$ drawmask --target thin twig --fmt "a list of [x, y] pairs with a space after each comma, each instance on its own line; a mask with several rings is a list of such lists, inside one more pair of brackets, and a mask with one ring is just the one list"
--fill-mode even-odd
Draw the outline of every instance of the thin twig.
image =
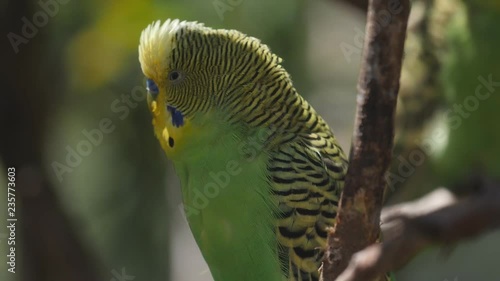
[[384, 242], [372, 245], [354, 255], [348, 267], [336, 281], [355, 281], [370, 280], [385, 273], [402, 267], [423, 249], [434, 244], [451, 245], [461, 240], [473, 237], [493, 229], [500, 227], [500, 184], [490, 186], [485, 191], [466, 198], [460, 199], [444, 188], [437, 189], [428, 195], [416, 201], [385, 208], [382, 214], [382, 227]]
[[392, 1], [372, 0], [369, 3], [363, 59], [358, 84], [358, 101], [354, 135], [349, 167], [339, 207], [336, 226], [330, 233], [323, 263], [323, 270], [322, 274], [324, 280], [335, 280], [347, 266], [352, 255], [376, 241], [379, 235], [380, 229], [379, 223], [386, 181], [384, 176], [389, 166], [391, 158], [394, 132], [394, 115], [399, 87], [399, 81], [407, 23], [410, 7], [409, 0]]

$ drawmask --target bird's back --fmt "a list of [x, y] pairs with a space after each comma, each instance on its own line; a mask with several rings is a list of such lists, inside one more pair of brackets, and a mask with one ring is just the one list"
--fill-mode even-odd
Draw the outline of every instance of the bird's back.
[[321, 263], [327, 235], [326, 228], [334, 225], [337, 207], [347, 168], [347, 162], [342, 150], [335, 139], [330, 129], [322, 119], [301, 97], [297, 95], [298, 118], [287, 116], [292, 120], [298, 120], [297, 128], [281, 134], [283, 138], [275, 144], [269, 159], [268, 170], [270, 174], [272, 199], [277, 206], [275, 217], [276, 221], [275, 229], [278, 245], [278, 252], [282, 270], [288, 280], [315, 281], [319, 279], [318, 269]]
[[[295, 90], [287, 73], [280, 68], [272, 70], [268, 78], [256, 83], [252, 83], [248, 95], [234, 106], [245, 113], [238, 116], [239, 121], [243, 120], [250, 128], [263, 128], [267, 130], [267, 138], [264, 142], [264, 149], [268, 155], [267, 168], [270, 189], [269, 194], [274, 210], [274, 230], [276, 237], [277, 253], [283, 273], [288, 280], [318, 280], [319, 276], [318, 269], [321, 263], [322, 253], [326, 243], [327, 227], [334, 226], [337, 207], [347, 168], [347, 160], [331, 129], [317, 112]], [[251, 105], [259, 104], [261, 110], [255, 111]]]

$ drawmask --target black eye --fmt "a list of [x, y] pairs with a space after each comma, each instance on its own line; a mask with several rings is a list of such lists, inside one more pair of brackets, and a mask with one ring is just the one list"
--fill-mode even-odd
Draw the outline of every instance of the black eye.
[[174, 71], [176, 70], [172, 71], [171, 71], [168, 76], [168, 79], [173, 82], [178, 81], [181, 77], [181, 75], [179, 71]]

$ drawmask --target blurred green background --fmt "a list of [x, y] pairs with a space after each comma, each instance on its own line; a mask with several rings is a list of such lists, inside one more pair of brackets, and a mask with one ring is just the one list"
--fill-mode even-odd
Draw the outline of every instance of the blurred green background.
[[[365, 18], [362, 1], [354, 1], [360, 6], [332, 0], [276, 0], [98, 1], [44, 0], [36, 1], [4, 0], [0, 5], [2, 24], [2, 98], [0, 102], [2, 133], [2, 169], [16, 167], [16, 217], [16, 274], [7, 273], [7, 229], [0, 227], [0, 280], [144, 280], [207, 281], [212, 280], [181, 211], [179, 182], [153, 135], [150, 115], [144, 101], [144, 82], [137, 57], [140, 31], [156, 19], [177, 18], [202, 22], [209, 27], [236, 29], [260, 39], [282, 58], [299, 92], [306, 97], [333, 128], [345, 150], [349, 148], [355, 108], [356, 84], [361, 55]], [[400, 177], [391, 183], [390, 202], [409, 200], [426, 193], [439, 185], [448, 185], [476, 173], [498, 176], [500, 172], [499, 155], [500, 130], [497, 122], [500, 99], [494, 89], [485, 100], [471, 101], [481, 77], [500, 82], [500, 36], [500, 7], [496, 1], [462, 1], [414, 1], [406, 48], [398, 115], [396, 146], [392, 174]], [[496, 232], [458, 246], [444, 258], [440, 249], [429, 249], [398, 274], [398, 280], [499, 280], [500, 233]], [[467, 117], [452, 110], [456, 104], [464, 106]], [[409, 160], [410, 172], [401, 174], [401, 164]], [[420, 144], [430, 136], [433, 141], [427, 150]], [[415, 150], [423, 152], [423, 161], [414, 161]], [[2, 225], [7, 215], [3, 202], [0, 211]], [[7, 186], [6, 173], [0, 173], [1, 186]], [[6, 202], [6, 192], [1, 192], [0, 201]]]

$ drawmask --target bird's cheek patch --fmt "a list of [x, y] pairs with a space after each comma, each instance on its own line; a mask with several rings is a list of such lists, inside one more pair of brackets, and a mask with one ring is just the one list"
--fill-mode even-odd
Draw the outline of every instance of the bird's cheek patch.
[[170, 105], [167, 105], [167, 109], [171, 116], [172, 125], [178, 128], [184, 125], [184, 117], [181, 111], [178, 110], [174, 107]]

